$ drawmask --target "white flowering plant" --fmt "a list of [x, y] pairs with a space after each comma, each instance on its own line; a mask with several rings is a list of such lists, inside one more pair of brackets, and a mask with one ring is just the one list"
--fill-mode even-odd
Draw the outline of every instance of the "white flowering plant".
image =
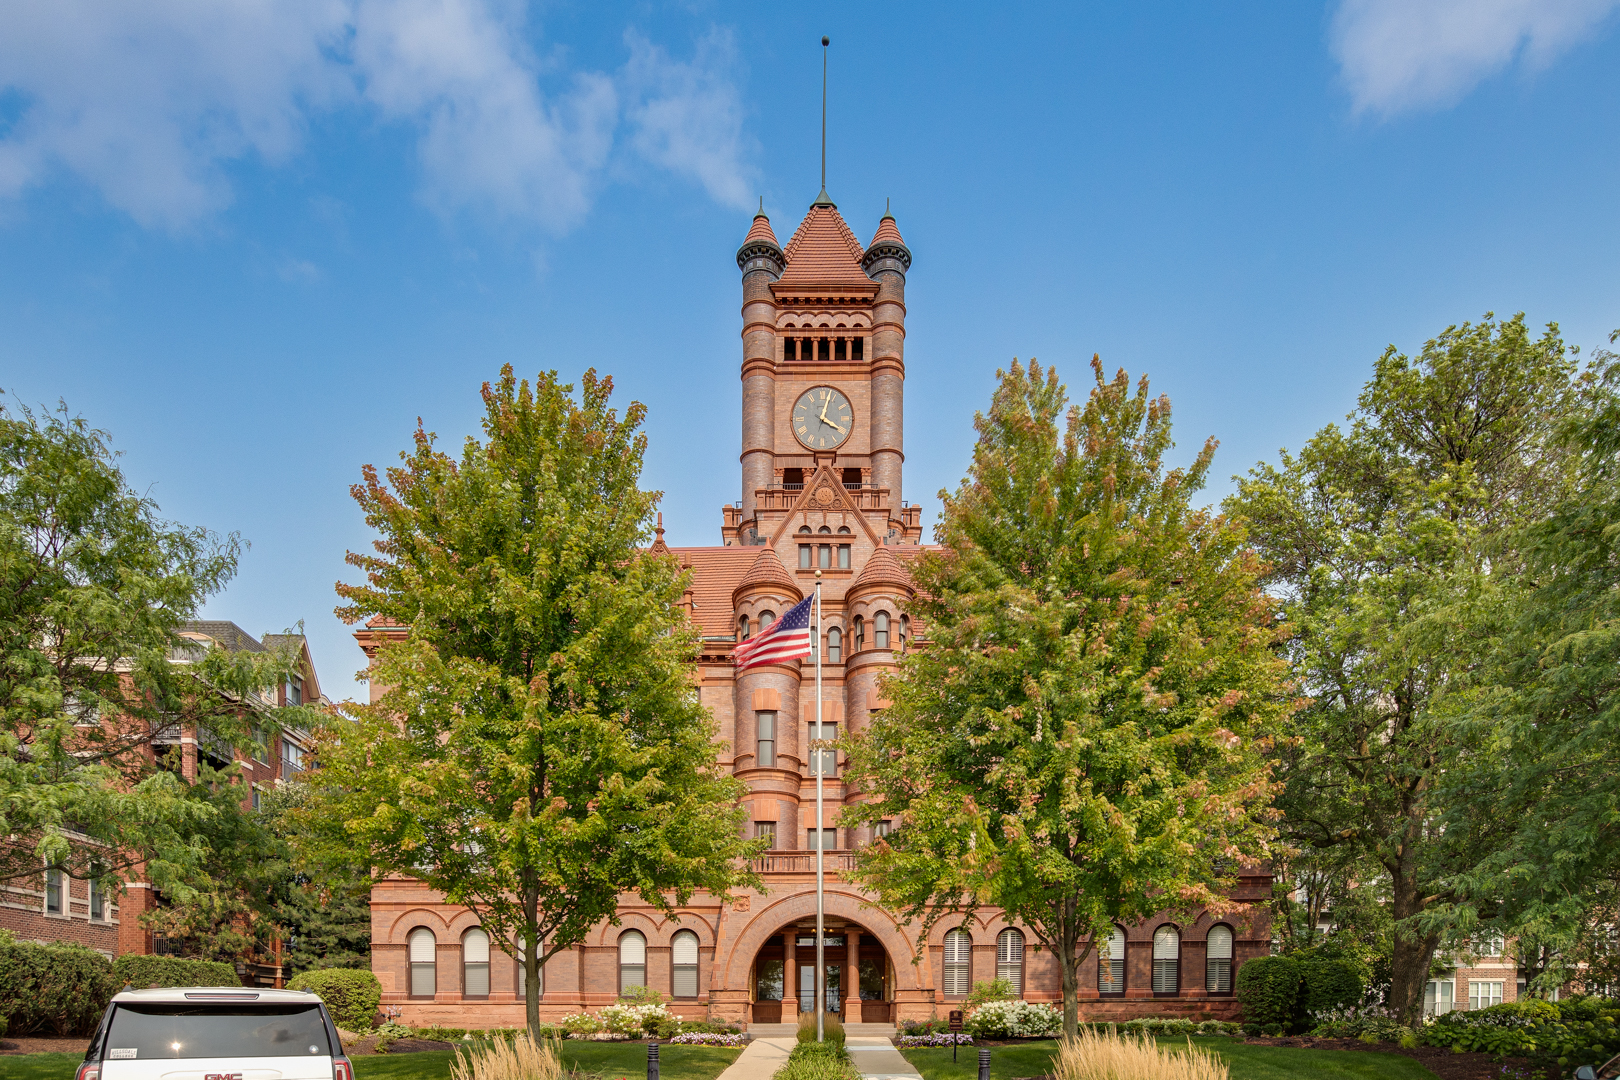
[[660, 1022], [671, 1023], [675, 1020], [662, 1002], [638, 1004], [620, 1002], [603, 1008], [597, 1016], [611, 1033], [633, 1037], [656, 1031]]
[[1014, 1000], [988, 1001], [973, 1011], [964, 1024], [966, 1031], [978, 1038], [1042, 1038], [1055, 1037], [1062, 1029], [1062, 1011], [1054, 1006]]

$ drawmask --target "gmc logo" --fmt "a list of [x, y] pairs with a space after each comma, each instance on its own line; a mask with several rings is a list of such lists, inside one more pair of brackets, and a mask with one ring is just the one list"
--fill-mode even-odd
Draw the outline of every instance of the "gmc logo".
[[243, 1080], [243, 1074], [239, 1072], [234, 1073], [208, 1073], [204, 1074], [204, 1080]]

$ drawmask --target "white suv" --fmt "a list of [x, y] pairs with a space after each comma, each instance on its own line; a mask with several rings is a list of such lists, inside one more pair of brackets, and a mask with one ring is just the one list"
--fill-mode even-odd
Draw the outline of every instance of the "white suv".
[[353, 1080], [353, 1072], [328, 1013], [318, 996], [302, 992], [215, 987], [195, 987], [125, 991], [114, 996], [92, 1039], [76, 1080]]

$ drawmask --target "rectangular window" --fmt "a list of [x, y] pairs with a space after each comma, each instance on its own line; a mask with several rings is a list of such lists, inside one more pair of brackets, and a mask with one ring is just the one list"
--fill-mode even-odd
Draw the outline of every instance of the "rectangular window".
[[819, 567], [824, 569], [831, 568], [831, 546], [827, 544], [822, 544], [818, 546]]
[[[812, 748], [809, 753], [810, 767], [810, 776], [834, 777], [837, 771], [836, 750], [831, 748], [819, 749]], [[822, 723], [821, 734], [817, 735], [817, 725], [813, 722], [808, 725], [809, 737], [812, 742], [816, 740], [831, 741], [837, 739], [837, 725], [833, 723]]]
[[304, 770], [305, 752], [303, 748], [283, 738], [281, 742], [282, 772], [283, 777]]
[[252, 808], [256, 811], [261, 809], [262, 798], [260, 789], [255, 785], [252, 790], [251, 799]]
[[807, 544], [798, 546], [799, 556], [799, 569], [808, 569], [812, 568], [812, 546]]
[[864, 338], [857, 337], [852, 340], [853, 360], [858, 362], [863, 360], [863, 344]]
[[1469, 1009], [1474, 1010], [1486, 1008], [1503, 1003], [1503, 981], [1483, 981], [1469, 980]]
[[286, 706], [296, 706], [302, 704], [302, 681], [297, 677], [290, 677], [285, 684], [286, 698]]
[[1425, 1016], [1436, 1016], [1443, 1015], [1453, 1010], [1454, 981], [1449, 980], [1428, 981], [1425, 988], [1424, 1011]]
[[1475, 952], [1482, 957], [1499, 957], [1504, 955], [1504, 940], [1501, 934], [1493, 932], [1485, 932], [1474, 939], [1473, 947]]
[[674, 998], [693, 999], [699, 997], [699, 949], [696, 934], [689, 932], [676, 933], [672, 941], [671, 950], [672, 962], [671, 993]]
[[100, 883], [93, 877], [89, 882], [89, 912], [91, 920], [104, 921], [106, 917], [105, 901]]
[[892, 830], [892, 821], [889, 819], [883, 819], [875, 823], [874, 830], [874, 835], [878, 837], [886, 837], [890, 835]]
[[[820, 831], [822, 843], [820, 850], [833, 850], [837, 848], [836, 828], [825, 828]], [[817, 850], [817, 829], [811, 828], [806, 830], [806, 850]]]
[[[327, 1029], [319, 1003], [288, 1002], [243, 1004], [187, 1002], [178, 1003], [154, 1002], [121, 1003], [112, 1009], [105, 1045], [131, 1059], [142, 1061], [215, 1058], [238, 1059], [286, 1057], [290, 1047], [309, 1048], [307, 1057], [328, 1057], [339, 1049], [328, 1041]], [[249, 1075], [281, 1074], [273, 1069], [255, 1070]], [[203, 1076], [201, 1069], [188, 1075]]]
[[785, 985], [784, 961], [780, 958], [760, 958], [756, 965], [756, 999], [763, 1001], [782, 1001]]
[[62, 914], [64, 909], [63, 886], [63, 876], [61, 868], [52, 866], [45, 870], [45, 913]]
[[759, 821], [754, 823], [754, 838], [768, 841], [768, 848], [776, 848], [776, 821]]
[[851, 546], [847, 544], [843, 544], [838, 546], [838, 569], [850, 569], [851, 565]]
[[756, 768], [772, 768], [776, 767], [775, 754], [775, 731], [777, 715], [775, 711], [761, 711], [756, 713], [757, 748], [756, 757]]

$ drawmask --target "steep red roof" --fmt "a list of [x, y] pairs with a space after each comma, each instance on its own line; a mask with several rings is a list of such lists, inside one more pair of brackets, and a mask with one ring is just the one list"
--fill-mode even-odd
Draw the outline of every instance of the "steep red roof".
[[757, 549], [741, 546], [671, 547], [670, 553], [692, 570], [692, 590], [695, 620], [705, 635], [725, 635], [735, 632], [733, 594], [757, 558]]
[[767, 242], [775, 246], [780, 247], [771, 226], [768, 218], [762, 211], [755, 216], [752, 226], [743, 243], [744, 248], [753, 242], [762, 241]]
[[868, 247], [874, 247], [883, 242], [890, 242], [905, 245], [899, 232], [894, 218], [885, 213], [871, 242]]
[[852, 584], [849, 591], [853, 593], [867, 587], [880, 586], [895, 586], [908, 590], [912, 589], [911, 577], [908, 569], [886, 544], [876, 549]]
[[779, 283], [787, 285], [871, 285], [871, 280], [860, 267], [864, 250], [835, 207], [824, 203], [812, 206], [785, 249], [787, 265]]
[[749, 570], [733, 591], [733, 599], [741, 592], [752, 587], [770, 585], [790, 591], [794, 595], [802, 598], [802, 593], [796, 581], [786, 569], [774, 549], [767, 546], [760, 549], [759, 553]]

